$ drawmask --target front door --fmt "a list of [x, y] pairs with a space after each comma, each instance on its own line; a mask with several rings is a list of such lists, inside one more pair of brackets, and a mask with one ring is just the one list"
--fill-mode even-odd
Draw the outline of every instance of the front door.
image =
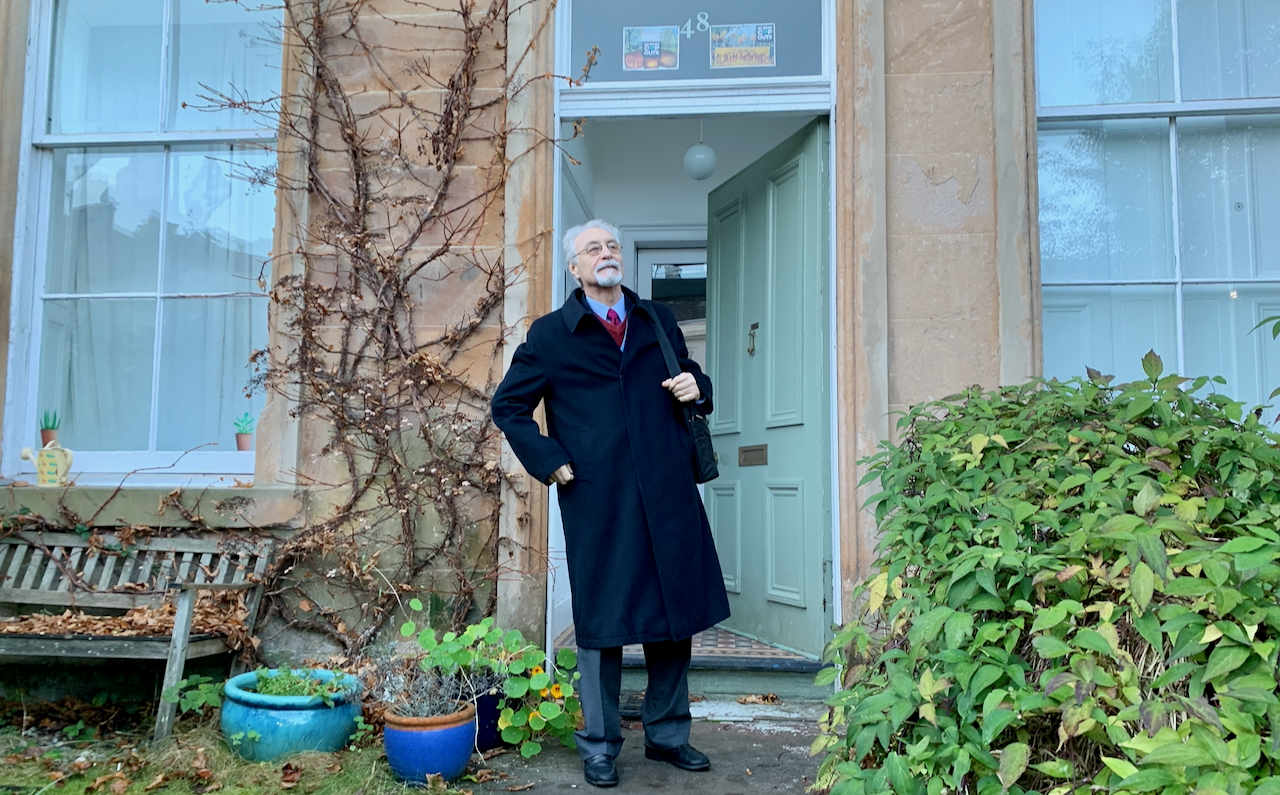
[[708, 198], [707, 354], [716, 407], [710, 418], [721, 476], [705, 487], [705, 500], [730, 599], [732, 615], [725, 627], [808, 655], [818, 655], [830, 634], [831, 570], [831, 432], [828, 358], [829, 262], [828, 123], [819, 118], [713, 191]]

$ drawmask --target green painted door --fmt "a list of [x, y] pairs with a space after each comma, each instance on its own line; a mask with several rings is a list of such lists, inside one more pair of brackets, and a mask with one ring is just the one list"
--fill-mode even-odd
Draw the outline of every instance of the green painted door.
[[708, 218], [707, 345], [708, 370], [715, 386], [715, 410], [710, 417], [721, 477], [705, 486], [704, 497], [730, 597], [732, 616], [725, 626], [750, 636], [811, 655], [819, 654], [831, 631], [831, 403], [829, 371], [829, 258], [828, 123], [819, 118], [710, 193]]

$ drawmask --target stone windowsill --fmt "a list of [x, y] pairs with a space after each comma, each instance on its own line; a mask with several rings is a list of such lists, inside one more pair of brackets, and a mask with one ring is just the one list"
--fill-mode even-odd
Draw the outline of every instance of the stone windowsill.
[[224, 529], [267, 528], [271, 527], [298, 528], [305, 523], [307, 492], [304, 488], [285, 485], [268, 485], [239, 488], [220, 486], [175, 488], [171, 486], [74, 486], [60, 487], [4, 486], [0, 495], [0, 514], [9, 515], [23, 509], [53, 521], [80, 522], [99, 527], [118, 527], [136, 525], [160, 528], [196, 527], [173, 502], [179, 503], [188, 515], [198, 518], [205, 527]]

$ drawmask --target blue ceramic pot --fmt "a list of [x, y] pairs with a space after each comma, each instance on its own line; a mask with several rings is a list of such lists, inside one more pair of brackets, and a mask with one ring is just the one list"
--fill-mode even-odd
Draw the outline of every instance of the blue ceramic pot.
[[384, 743], [389, 764], [398, 779], [410, 785], [422, 786], [428, 775], [440, 775], [446, 780], [453, 780], [463, 773], [475, 747], [476, 733], [476, 710], [473, 703], [458, 702], [461, 708], [459, 712], [445, 716], [426, 718], [405, 718], [388, 711], [385, 716]]
[[[343, 691], [332, 696], [329, 704], [320, 696], [278, 696], [261, 694], [256, 691], [257, 675], [252, 671], [235, 677], [226, 682], [221, 715], [221, 728], [228, 745], [247, 761], [268, 761], [303, 751], [335, 752], [345, 748], [356, 729], [361, 707], [358, 696], [362, 688], [360, 681], [352, 676], [325, 670], [308, 670], [310, 674], [325, 681], [337, 680]], [[268, 675], [275, 675], [277, 669], [272, 669]]]

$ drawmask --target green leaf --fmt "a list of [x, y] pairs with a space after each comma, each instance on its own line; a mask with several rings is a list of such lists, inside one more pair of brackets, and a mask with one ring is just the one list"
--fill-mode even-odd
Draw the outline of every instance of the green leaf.
[[954, 610], [944, 605], [936, 607], [915, 619], [909, 633], [909, 637], [913, 644], [926, 644], [932, 642], [937, 636]]
[[415, 634], [417, 630], [414, 622], [410, 621], [404, 623], [400, 628], [400, 633], [402, 637], [409, 637]]
[[1077, 645], [1083, 648], [1098, 652], [1107, 656], [1114, 656], [1115, 652], [1112, 647], [1109, 641], [1096, 631], [1086, 628], [1078, 630], [1073, 639]]
[[1162, 592], [1170, 596], [1183, 597], [1192, 597], [1203, 596], [1213, 591], [1213, 585], [1209, 581], [1200, 578], [1183, 576], [1174, 578], [1168, 582], [1161, 588]]
[[1210, 754], [1199, 747], [1181, 742], [1171, 742], [1160, 746], [1154, 749], [1140, 761], [1145, 765], [1204, 766], [1212, 766], [1214, 762]]
[[1138, 792], [1148, 792], [1164, 788], [1177, 782], [1176, 777], [1165, 769], [1143, 769], [1136, 773], [1121, 780], [1118, 784], [1113, 786], [1117, 789]]
[[526, 731], [518, 727], [511, 726], [502, 730], [501, 735], [505, 743], [512, 744], [517, 744], [525, 737]]
[[1226, 554], [1233, 554], [1243, 552], [1252, 552], [1264, 546], [1267, 542], [1262, 539], [1254, 537], [1242, 536], [1231, 540], [1221, 545], [1217, 551]]
[[1003, 730], [1017, 719], [1017, 715], [1013, 711], [1005, 709], [994, 709], [990, 714], [985, 716], [982, 723], [982, 736], [984, 744], [989, 746], [1000, 734]]
[[542, 750], [542, 746], [538, 742], [531, 740], [527, 740], [521, 744], [520, 751], [522, 757], [526, 759], [530, 758], [538, 754]]
[[1060, 603], [1046, 610], [1041, 611], [1037, 616], [1031, 628], [1032, 633], [1050, 629], [1056, 626], [1066, 619], [1067, 615], [1067, 611], [1065, 606]]
[[1117, 776], [1124, 778], [1134, 775], [1138, 772], [1138, 768], [1127, 760], [1102, 756], [1102, 760], [1107, 767]]
[[560, 715], [563, 711], [560, 705], [554, 702], [544, 702], [539, 706], [538, 711], [544, 718], [549, 720]]
[[945, 623], [945, 634], [947, 648], [959, 648], [972, 633], [973, 623], [973, 614], [964, 612], [957, 612], [948, 617]]
[[1150, 351], [1142, 357], [1142, 363], [1143, 371], [1151, 381], [1158, 381], [1163, 371], [1163, 366], [1161, 358], [1152, 350], [1148, 350]]
[[1252, 652], [1249, 648], [1240, 646], [1224, 646], [1219, 644], [1211, 654], [1204, 670], [1204, 681], [1213, 681], [1240, 667], [1248, 658]]
[[1071, 762], [1067, 760], [1056, 759], [1029, 766], [1030, 768], [1051, 777], [1065, 779], [1074, 777], [1074, 768]]
[[539, 691], [550, 686], [550, 674], [545, 673], [536, 674], [529, 678], [528, 689], [534, 691]]
[[565, 669], [572, 669], [577, 667], [577, 657], [576, 650], [572, 648], [566, 647], [558, 650], [556, 654], [556, 664], [558, 668]]
[[1141, 612], [1145, 612], [1152, 599], [1154, 591], [1154, 575], [1152, 570], [1146, 562], [1138, 562], [1131, 572], [1130, 581], [1130, 592], [1135, 604]]
[[523, 677], [510, 677], [504, 683], [504, 691], [505, 695], [511, 698], [523, 698], [529, 690], [529, 681]]
[[1051, 635], [1038, 635], [1032, 639], [1032, 645], [1042, 658], [1047, 659], [1055, 659], [1071, 653], [1071, 647], [1061, 640]]
[[408, 602], [409, 608], [415, 611], [421, 611], [423, 608], [423, 603], [417, 598], [413, 598]]
[[1152, 483], [1148, 482], [1133, 499], [1133, 505], [1135, 514], [1144, 517], [1150, 515], [1158, 507], [1161, 494], [1155, 488]]
[[1012, 743], [1004, 748], [1001, 753], [998, 777], [1002, 787], [1002, 792], [1006, 792], [1021, 776], [1026, 769], [1029, 758], [1029, 748], [1025, 743]]

